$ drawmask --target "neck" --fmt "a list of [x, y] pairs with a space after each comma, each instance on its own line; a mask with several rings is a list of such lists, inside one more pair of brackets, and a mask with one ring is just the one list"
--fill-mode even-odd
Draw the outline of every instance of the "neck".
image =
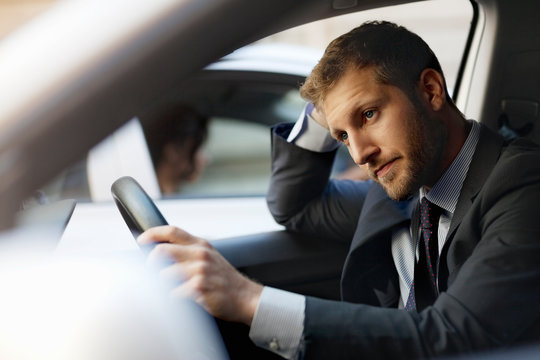
[[459, 153], [464, 144], [471, 129], [471, 125], [455, 107], [450, 107], [442, 120], [445, 125], [447, 133], [446, 140], [446, 149], [442, 156], [439, 177], [447, 170]]
[[166, 195], [167, 194], [174, 194], [177, 190], [177, 182], [170, 180], [174, 178], [175, 174], [173, 174], [170, 167], [163, 164], [159, 164], [161, 165], [156, 168], [156, 174], [159, 186], [161, 190], [162, 194]]
[[464, 144], [471, 129], [471, 125], [463, 116], [457, 109], [452, 108], [447, 124], [448, 136], [447, 150], [443, 162], [445, 164], [445, 168], [448, 168], [460, 151]]
[[436, 115], [438, 120], [441, 132], [439, 134], [438, 145], [440, 150], [435, 155], [429, 168], [435, 170], [427, 173], [423, 186], [428, 192], [450, 166], [459, 153], [465, 142], [469, 133], [471, 126], [457, 109], [449, 106]]

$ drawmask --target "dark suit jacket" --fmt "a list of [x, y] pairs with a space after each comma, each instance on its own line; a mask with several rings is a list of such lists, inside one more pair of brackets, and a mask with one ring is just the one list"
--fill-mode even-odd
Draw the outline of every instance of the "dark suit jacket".
[[288, 143], [283, 139], [290, 130], [290, 126], [282, 125], [274, 128], [272, 146], [273, 165], [271, 186], [267, 198], [270, 209], [277, 221], [294, 230], [325, 236], [332, 241], [350, 241], [350, 249], [342, 275], [342, 302], [307, 297], [303, 341], [305, 358], [324, 359], [357, 358], [397, 359], [424, 358], [445, 354], [462, 353], [508, 346], [540, 339], [540, 149], [529, 142], [521, 139], [506, 145], [501, 137], [484, 127], [458, 202], [441, 255], [439, 281], [441, 293], [434, 304], [420, 313], [410, 313], [396, 308], [399, 294], [398, 277], [390, 249], [392, 231], [401, 226], [410, 226], [411, 213], [418, 199], [399, 203], [389, 199], [383, 189], [374, 182], [328, 181], [334, 154], [310, 152]]

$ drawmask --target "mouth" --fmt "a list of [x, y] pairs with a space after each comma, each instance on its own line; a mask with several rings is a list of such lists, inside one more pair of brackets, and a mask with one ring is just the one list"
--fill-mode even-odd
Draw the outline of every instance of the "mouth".
[[391, 169], [397, 159], [394, 159], [390, 161], [378, 168], [375, 172], [376, 177], [380, 179], [387, 175], [388, 173]]

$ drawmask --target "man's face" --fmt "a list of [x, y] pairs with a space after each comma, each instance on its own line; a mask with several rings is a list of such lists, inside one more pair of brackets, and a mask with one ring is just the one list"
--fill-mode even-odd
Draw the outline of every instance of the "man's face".
[[395, 200], [404, 200], [423, 185], [431, 187], [440, 175], [441, 162], [446, 142], [446, 129], [439, 120], [430, 117], [430, 113], [419, 99], [413, 104], [403, 91], [396, 87], [379, 83], [372, 67], [348, 70], [327, 95], [322, 106], [332, 136], [346, 145], [354, 161], [359, 165], [365, 166], [370, 176], [384, 187], [389, 196]]

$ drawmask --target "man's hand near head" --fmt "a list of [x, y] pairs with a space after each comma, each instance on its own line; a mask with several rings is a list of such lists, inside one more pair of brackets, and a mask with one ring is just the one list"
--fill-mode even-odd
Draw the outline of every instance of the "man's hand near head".
[[316, 107], [314, 107], [310, 114], [310, 115], [315, 121], [328, 130], [329, 128], [324, 114], [321, 110]]
[[154, 227], [141, 234], [137, 240], [140, 245], [148, 245], [155, 243], [156, 245], [149, 255], [148, 260], [151, 265], [169, 264], [160, 271], [160, 277], [175, 286], [171, 293], [173, 297], [189, 296], [207, 310], [211, 315], [222, 319], [251, 325], [256, 308], [259, 301], [263, 286], [250, 280], [235, 269], [208, 241], [194, 236], [176, 227], [170, 226]]

